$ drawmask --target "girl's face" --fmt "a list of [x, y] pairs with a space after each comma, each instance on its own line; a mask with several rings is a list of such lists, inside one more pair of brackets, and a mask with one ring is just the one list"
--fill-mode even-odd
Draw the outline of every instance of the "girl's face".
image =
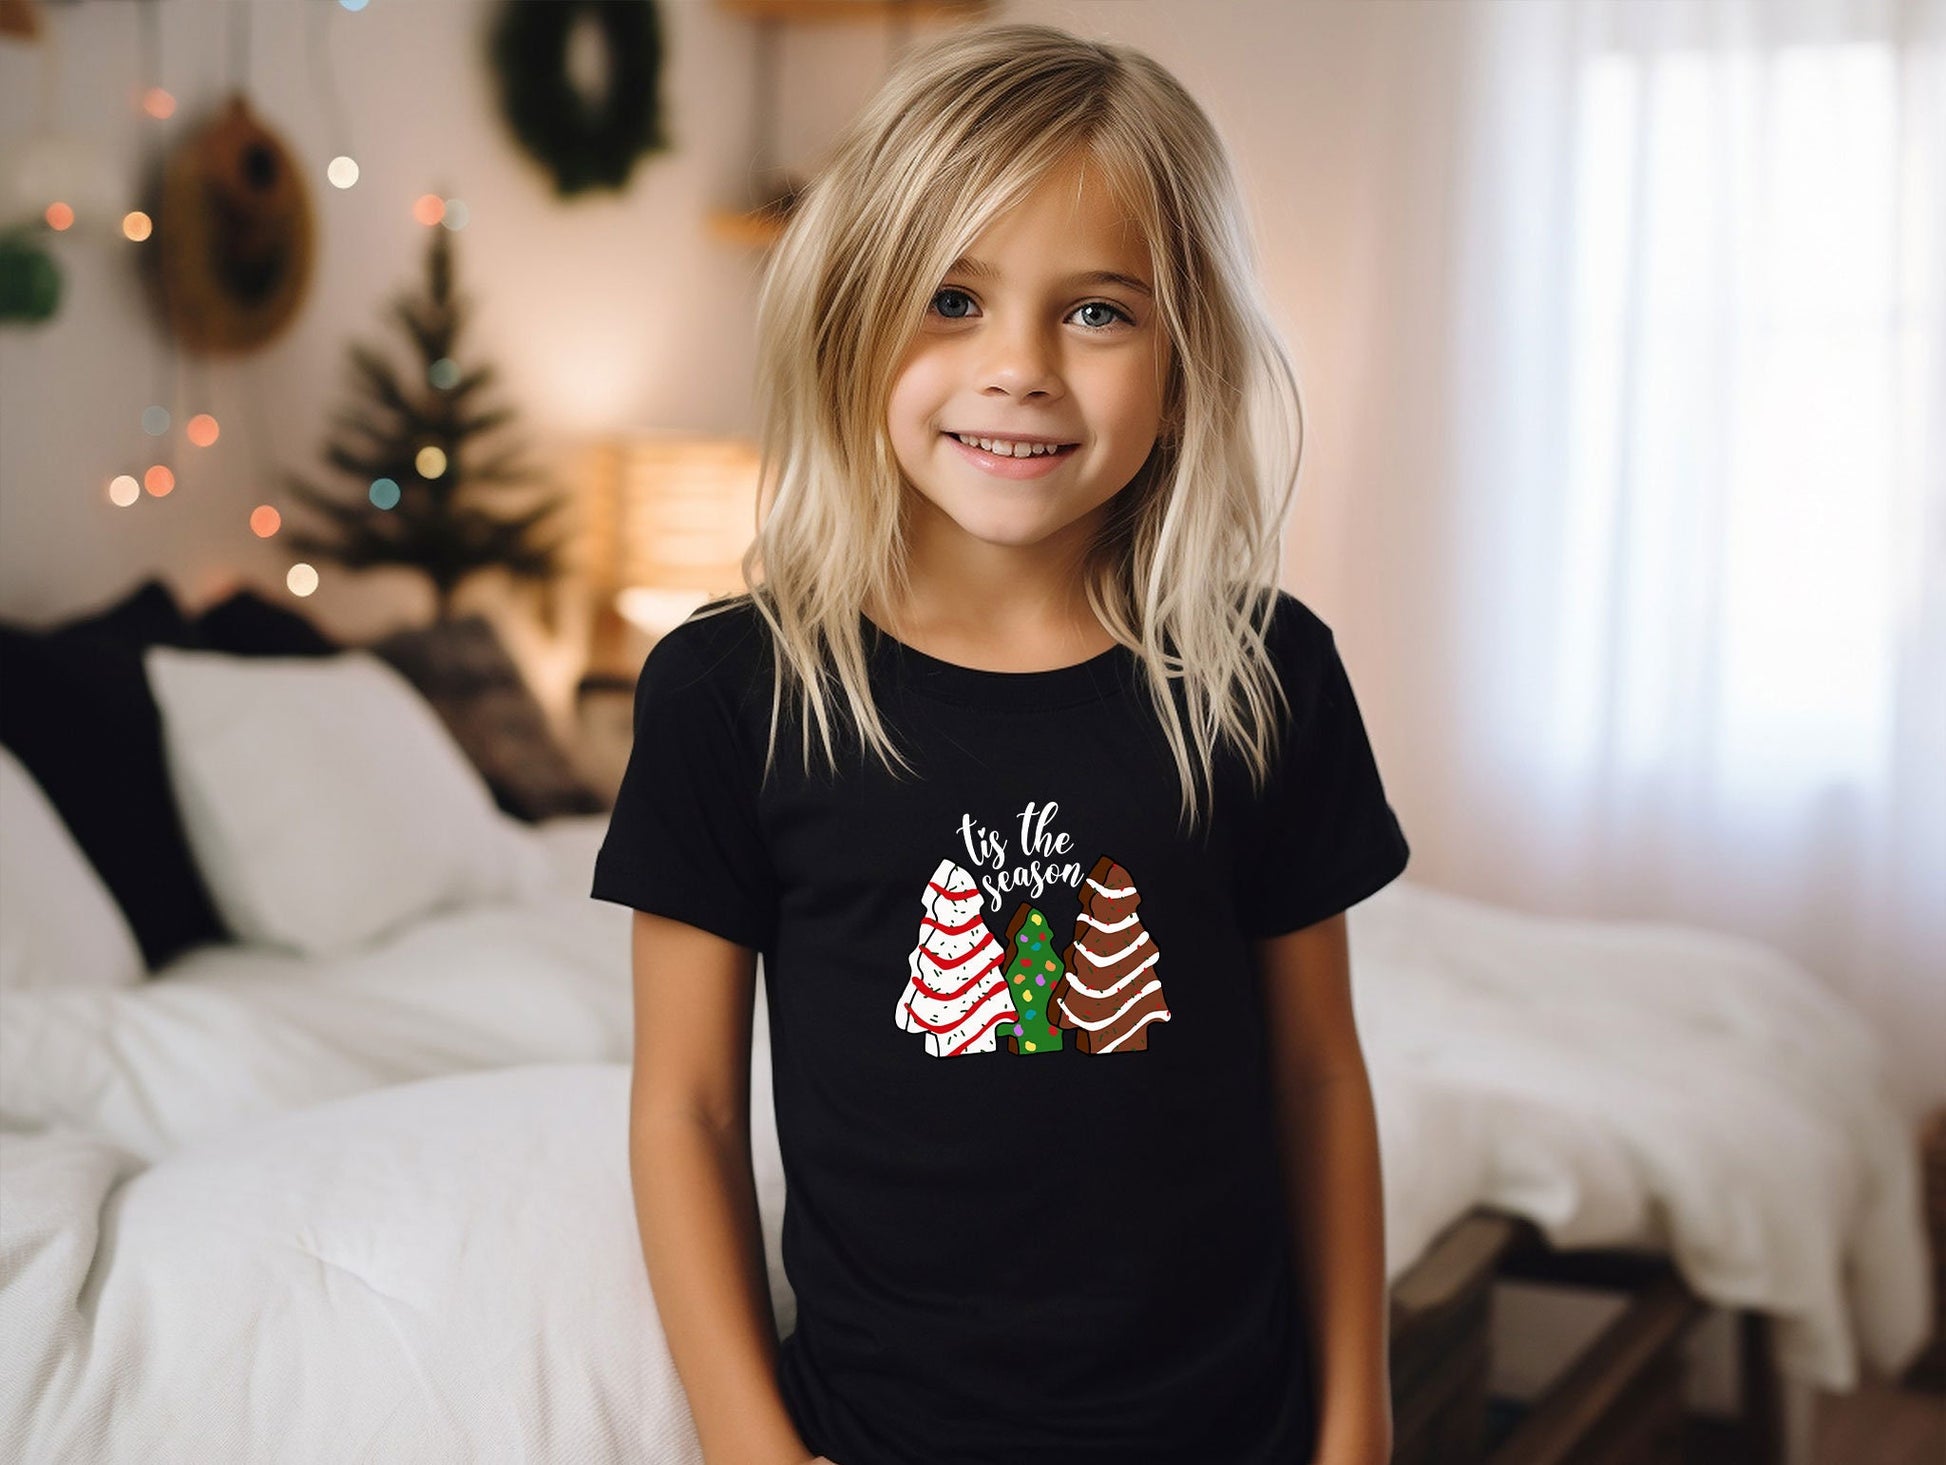
[[[893, 383], [888, 406], [888, 434], [904, 476], [921, 497], [963, 533], [993, 545], [1029, 547], [1093, 519], [1145, 462], [1158, 436], [1170, 355], [1153, 306], [1147, 249], [1097, 177], [1070, 165], [1049, 175], [1026, 199], [994, 220], [939, 286]], [[1065, 446], [1053, 456], [1001, 456], [962, 442], [955, 436], [1044, 440]]]

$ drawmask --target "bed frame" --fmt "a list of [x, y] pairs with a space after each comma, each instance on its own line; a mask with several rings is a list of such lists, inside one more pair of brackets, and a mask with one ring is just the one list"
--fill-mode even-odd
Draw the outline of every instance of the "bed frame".
[[[1705, 1458], [1733, 1465], [1782, 1465], [1782, 1403], [1769, 1360], [1767, 1324], [1761, 1313], [1738, 1312], [1741, 1413], [1719, 1426], [1685, 1416], [1683, 1342], [1707, 1309], [1661, 1253], [1607, 1249], [1555, 1250], [1531, 1221], [1481, 1208], [1452, 1223], [1391, 1289], [1390, 1322], [1395, 1465], [1679, 1465], [1707, 1440]], [[1541, 1394], [1508, 1414], [1504, 1403], [1488, 1396], [1493, 1283], [1500, 1280], [1594, 1288], [1625, 1294], [1629, 1303]]]

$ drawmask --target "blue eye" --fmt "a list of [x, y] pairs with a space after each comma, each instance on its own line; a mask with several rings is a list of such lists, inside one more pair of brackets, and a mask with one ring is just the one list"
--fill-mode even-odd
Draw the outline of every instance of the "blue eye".
[[[1100, 301], [1092, 301], [1078, 307], [1075, 314], [1088, 310], [1099, 310], [1108, 312], [1110, 316], [1132, 324], [1130, 318], [1122, 311], [1106, 302]], [[1104, 328], [1111, 322], [1102, 322], [1096, 329]]]
[[[951, 320], [969, 319], [973, 301], [966, 291], [953, 287], [942, 287], [932, 297], [931, 308], [938, 311], [943, 318]], [[1091, 331], [1101, 333], [1110, 329], [1118, 322], [1127, 325], [1134, 325], [1133, 318], [1118, 307], [1105, 301], [1090, 301], [1078, 306], [1071, 314], [1071, 318], [1085, 311], [1105, 311], [1110, 319], [1093, 322], [1082, 322]], [[961, 301], [960, 308], [941, 308], [941, 301]]]

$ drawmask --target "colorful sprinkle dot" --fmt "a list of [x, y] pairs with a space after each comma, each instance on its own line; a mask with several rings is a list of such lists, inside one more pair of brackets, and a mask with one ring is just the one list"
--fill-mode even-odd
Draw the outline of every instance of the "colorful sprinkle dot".
[[1021, 1024], [1017, 1023], [1013, 1025], [1013, 1032], [1015, 1036], [1021, 1036], [1024, 1030]]
[[1057, 969], [1052, 961], [1049, 961], [1044, 964], [1047, 971], [1053, 971]]
[[1044, 975], [1036, 974], [1035, 980], [1038, 986], [1044, 986], [1046, 983], [1046, 979]]
[[1036, 1011], [1033, 1009], [1027, 1009], [1024, 1015], [1027, 1019], [1033, 1019], [1036, 1015]]
[[1037, 912], [1030, 913], [1030, 919], [1033, 924], [1039, 925], [1042, 921], [1041, 915]]
[[1037, 1044], [1030, 1040], [1025, 1043], [1026, 1050], [1030, 1052], [1036, 1051]]

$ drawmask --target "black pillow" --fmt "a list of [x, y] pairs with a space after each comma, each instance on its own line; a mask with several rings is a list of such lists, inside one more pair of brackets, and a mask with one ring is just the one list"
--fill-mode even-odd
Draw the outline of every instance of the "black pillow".
[[195, 633], [202, 648], [247, 656], [328, 656], [343, 649], [301, 614], [267, 600], [252, 589], [243, 588], [203, 612], [195, 622]]
[[160, 716], [141, 663], [143, 650], [154, 643], [194, 649], [199, 640], [165, 584], [153, 578], [104, 611], [49, 628], [0, 623], [0, 738], [39, 784], [119, 904], [152, 971], [197, 943], [232, 940], [195, 863], [167, 776]]

